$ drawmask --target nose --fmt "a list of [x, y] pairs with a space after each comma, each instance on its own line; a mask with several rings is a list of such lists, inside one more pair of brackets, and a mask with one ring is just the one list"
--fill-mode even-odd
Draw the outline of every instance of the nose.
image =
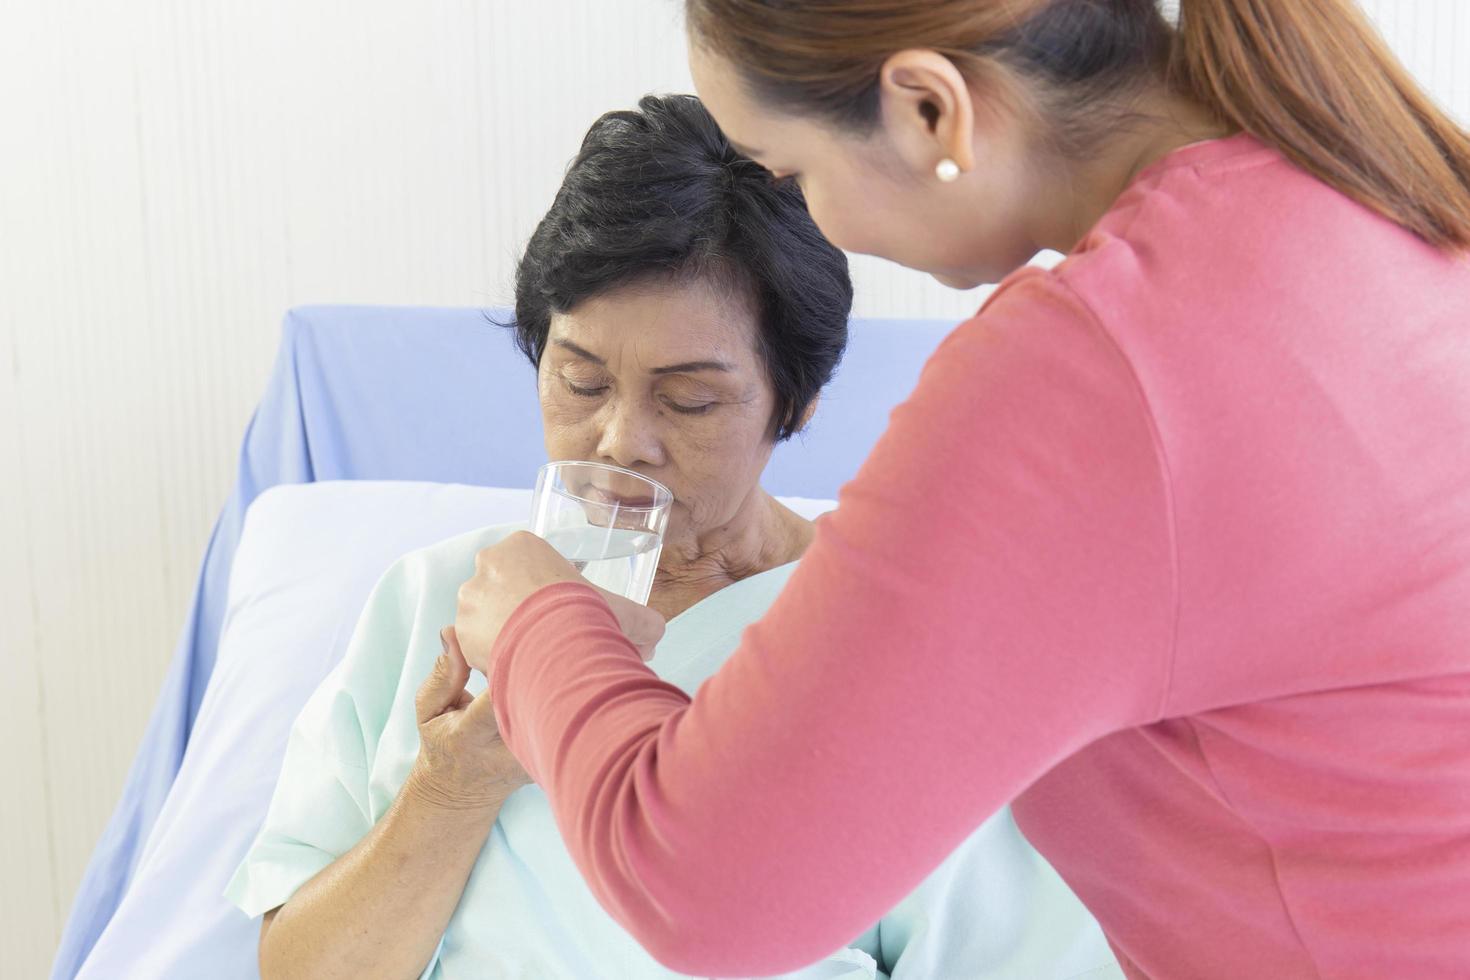
[[654, 418], [645, 408], [626, 400], [614, 398], [609, 400], [602, 413], [602, 422], [597, 449], [601, 459], [627, 469], [636, 469], [640, 466], [658, 466], [662, 464], [662, 448]]

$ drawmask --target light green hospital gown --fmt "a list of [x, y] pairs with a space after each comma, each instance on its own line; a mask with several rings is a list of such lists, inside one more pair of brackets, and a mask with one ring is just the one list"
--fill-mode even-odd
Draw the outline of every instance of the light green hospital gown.
[[[292, 729], [281, 775], [262, 829], [228, 887], [225, 895], [252, 918], [285, 903], [299, 887], [365, 836], [395, 798], [419, 751], [414, 698], [440, 652], [439, 630], [454, 619], [457, 588], [473, 574], [475, 553], [517, 528], [502, 526], [469, 533], [413, 553], [396, 562], [375, 588], [342, 661], [312, 695]], [[844, 949], [791, 977], [854, 980], [890, 976], [996, 980], [1054, 980], [1120, 976], [1097, 926], [1044, 860], [1029, 847], [1004, 812], [986, 823], [905, 901]], [[543, 791], [531, 784], [506, 800], [432, 961], [423, 973], [425, 978], [665, 978], [682, 976], [658, 964], [599, 906], [565, 850]], [[762, 616], [795, 568], [794, 563], [735, 583], [671, 620], [650, 666], [690, 694], [734, 651], [744, 628]], [[864, 805], [864, 788], [855, 784], [850, 805]], [[469, 689], [478, 695], [486, 681], [476, 672]], [[902, 827], [895, 827], [893, 846], [903, 847]]]

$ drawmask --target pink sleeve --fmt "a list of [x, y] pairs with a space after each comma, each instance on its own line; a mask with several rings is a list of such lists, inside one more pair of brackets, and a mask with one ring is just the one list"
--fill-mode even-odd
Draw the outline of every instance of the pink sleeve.
[[1080, 300], [1052, 275], [1037, 272], [1016, 278], [945, 343], [816, 538], [779, 600], [692, 701], [644, 667], [600, 597], [579, 584], [548, 587], [519, 608], [496, 646], [493, 685], [506, 741], [548, 795], [572, 855], [602, 904], [661, 962], [684, 973], [749, 975], [794, 969], [829, 954], [883, 916], [977, 826], [1062, 758], [1111, 731], [1157, 719], [1169, 680], [1175, 585], [1168, 488], [1148, 407], [1128, 363]]

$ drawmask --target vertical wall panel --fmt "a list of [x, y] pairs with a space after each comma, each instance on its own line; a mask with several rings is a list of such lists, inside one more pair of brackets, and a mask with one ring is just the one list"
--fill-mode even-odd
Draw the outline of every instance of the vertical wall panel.
[[[0, 743], [6, 756], [0, 774], [0, 878], [6, 885], [0, 888], [0, 976], [5, 976], [7, 961], [31, 967], [47, 961], [53, 944], [52, 923], [58, 918], [61, 899], [55, 884], [56, 849], [49, 818], [54, 811], [45, 776], [46, 745], [43, 739], [44, 688], [40, 679], [34, 604], [36, 579], [27, 531], [29, 507], [19, 475], [27, 462], [21, 438], [27, 415], [19, 401], [17, 383], [22, 368], [15, 355], [16, 318], [9, 309], [0, 306], [0, 459], [4, 474], [0, 479], [0, 695], [6, 700], [0, 712]], [[12, 263], [14, 240], [0, 235], [0, 268], [19, 269], [21, 262]], [[32, 969], [16, 976], [37, 975]]]
[[[643, 92], [690, 90], [678, 0], [441, 0], [421, 5], [372, 0], [136, 0], [128, 4], [57, 0], [5, 0], [0, 45], [0, 574], [0, 744], [7, 748], [0, 805], [0, 974], [41, 976], [92, 844], [113, 806], [170, 655], [209, 527], [231, 481], [238, 439], [270, 365], [281, 312], [303, 302], [491, 304], [507, 300], [515, 259], [591, 119], [605, 109], [632, 104]], [[1407, 64], [1453, 112], [1470, 122], [1470, 5], [1457, 0], [1375, 0], [1365, 5]], [[853, 260], [860, 315], [963, 317], [979, 303], [980, 291], [958, 295], [919, 275], [862, 256]]]

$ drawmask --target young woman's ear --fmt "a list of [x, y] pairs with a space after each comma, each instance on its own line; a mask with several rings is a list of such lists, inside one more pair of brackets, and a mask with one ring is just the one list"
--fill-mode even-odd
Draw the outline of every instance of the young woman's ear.
[[880, 69], [879, 86], [882, 123], [905, 165], [918, 177], [933, 179], [945, 160], [958, 169], [957, 176], [974, 169], [975, 108], [967, 79], [949, 58], [933, 50], [909, 49], [892, 54]]

